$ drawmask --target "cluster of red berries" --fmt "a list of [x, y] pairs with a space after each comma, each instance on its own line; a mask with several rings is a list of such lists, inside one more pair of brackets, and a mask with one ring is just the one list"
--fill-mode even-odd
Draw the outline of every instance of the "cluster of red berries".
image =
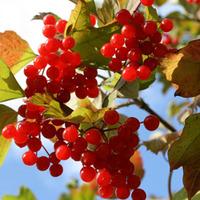
[[136, 11], [132, 16], [129, 11], [124, 8], [117, 13], [116, 18], [117, 22], [122, 25], [121, 33], [119, 34], [117, 33], [112, 36], [109, 43], [104, 44], [101, 50], [101, 54], [105, 57], [111, 59], [108, 65], [110, 70], [116, 72], [122, 72], [123, 79], [130, 82], [136, 80], [137, 77], [142, 80], [146, 80], [150, 77], [151, 73], [156, 67], [158, 64], [158, 59], [164, 57], [168, 53], [168, 49], [165, 45], [161, 43], [162, 37], [160, 30], [164, 32], [168, 32], [172, 30], [173, 24], [171, 20], [166, 18], [162, 20], [158, 28], [156, 21], [146, 21], [142, 13]]
[[[43, 22], [44, 23], [43, 34], [47, 39], [45, 43], [42, 43], [38, 50], [39, 54], [35, 59], [32, 65], [28, 65], [24, 70], [24, 74], [25, 74], [27, 78], [26, 82], [28, 87], [24, 90], [27, 97], [31, 97], [36, 93], [48, 93], [54, 97], [58, 101], [64, 103], [68, 102], [70, 99], [70, 94], [74, 92], [78, 98], [83, 99], [87, 97], [93, 98], [97, 97], [99, 93], [98, 84], [96, 78], [97, 74], [97, 70], [93, 67], [93, 68], [86, 66], [81, 66], [81, 57], [79, 53], [71, 50], [75, 45], [75, 41], [70, 35], [63, 39], [63, 35], [67, 22], [61, 19], [57, 21], [53, 15], [48, 15], [44, 17]], [[81, 67], [83, 72], [81, 72], [76, 70]]]
[[[44, 107], [38, 106], [28, 102], [27, 103], [19, 107], [18, 112], [24, 119], [16, 125], [11, 124], [4, 127], [2, 134], [5, 138], [9, 139], [13, 138], [16, 144], [21, 148], [28, 147], [28, 151], [25, 152], [22, 157], [24, 164], [31, 166], [36, 165], [37, 169], [41, 171], [49, 170], [51, 175], [55, 177], [59, 176], [63, 173], [63, 168], [59, 161], [71, 158], [76, 161], [81, 161], [83, 166], [80, 172], [81, 179], [86, 182], [92, 182], [95, 178], [98, 185], [98, 194], [103, 198], [109, 198], [115, 196], [121, 199], [125, 199], [129, 197], [131, 190], [133, 190], [132, 197], [135, 200], [142, 200], [146, 199], [146, 195], [144, 191], [138, 188], [140, 184], [140, 178], [134, 174], [134, 165], [130, 162], [130, 158], [134, 153], [135, 149], [139, 143], [139, 139], [136, 132], [139, 128], [141, 123], [150, 131], [157, 129], [159, 125], [159, 121], [156, 116], [151, 115], [145, 118], [144, 122], [141, 122], [137, 119], [132, 117], [127, 119], [123, 124], [119, 123], [120, 117], [118, 113], [114, 110], [110, 110], [105, 112], [103, 120], [103, 127], [92, 127], [86, 130], [80, 130], [78, 124], [74, 124], [54, 119], [44, 119], [43, 116]], [[51, 139], [55, 141], [54, 146], [54, 151], [49, 153], [42, 143], [42, 138]], [[48, 154], [45, 156], [39, 156], [39, 153], [42, 148]]]

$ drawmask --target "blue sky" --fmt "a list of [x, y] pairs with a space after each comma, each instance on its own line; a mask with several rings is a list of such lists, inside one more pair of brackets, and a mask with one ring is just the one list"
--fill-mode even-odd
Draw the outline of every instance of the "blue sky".
[[[46, 172], [40, 172], [35, 169], [24, 166], [21, 162], [21, 154], [24, 152], [12, 145], [4, 165], [0, 169], [0, 197], [4, 194], [17, 194], [21, 185], [24, 185], [32, 189], [38, 198], [38, 200], [42, 200], [46, 199], [51, 200], [56, 200], [60, 193], [66, 191], [65, 185], [73, 178], [77, 178], [79, 174], [80, 164], [69, 161], [64, 163], [65, 172], [60, 178], [53, 178]], [[1, 10], [0, 15], [0, 32], [7, 30], [14, 30], [30, 43], [31, 47], [36, 50], [39, 44], [43, 39], [41, 32], [42, 27], [42, 23], [37, 21], [31, 22], [30, 19], [36, 14], [41, 11], [51, 11], [57, 13], [62, 17], [67, 19], [73, 6], [74, 5], [65, 0], [19, 0], [15, 1], [11, 0], [1, 0], [0, 3]], [[148, 194], [155, 194], [162, 197], [167, 197], [167, 180], [169, 168], [167, 162], [163, 159], [161, 155], [157, 156], [149, 152], [143, 147], [141, 151], [143, 155], [146, 172], [146, 175], [141, 186], [147, 191]], [[166, 96], [162, 96], [161, 91], [161, 84], [153, 84], [149, 89], [142, 92], [141, 95], [149, 104], [153, 108], [161, 115], [165, 118], [168, 118], [166, 108], [171, 100], [174, 99], [173, 92], [175, 91], [171, 90]], [[133, 106], [128, 108], [121, 109], [121, 112], [129, 116], [135, 116], [142, 120], [147, 114], [143, 111]], [[173, 180], [173, 186], [174, 192], [182, 187], [181, 178], [181, 172], [180, 170], [175, 173]], [[140, 133], [141, 140], [149, 139], [150, 133], [141, 128]], [[15, 108], [19, 105], [20, 101], [13, 101], [6, 104]], [[22, 71], [17, 76], [17, 78], [23, 86], [25, 81], [22, 77]], [[175, 121], [173, 121], [174, 127], [180, 128], [179, 124]], [[162, 8], [161, 13], [166, 12], [166, 8]], [[177, 101], [181, 101], [181, 98], [176, 97]], [[46, 145], [50, 145], [48, 141]]]

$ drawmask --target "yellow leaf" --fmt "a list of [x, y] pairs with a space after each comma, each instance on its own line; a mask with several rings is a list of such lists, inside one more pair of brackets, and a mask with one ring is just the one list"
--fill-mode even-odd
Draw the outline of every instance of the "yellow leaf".
[[161, 62], [161, 69], [162, 71], [165, 75], [167, 80], [174, 84], [177, 89], [176, 93], [174, 94], [176, 95], [184, 97], [192, 97], [196, 96], [200, 94], [200, 40], [197, 40], [190, 42], [187, 46], [181, 49], [176, 53], [171, 53], [166, 56]]
[[18, 71], [28, 63], [32, 61], [36, 56], [33, 52], [29, 46], [30, 45], [13, 31], [5, 31], [4, 33], [0, 33], [0, 57], [11, 70], [14, 73], [18, 72]]

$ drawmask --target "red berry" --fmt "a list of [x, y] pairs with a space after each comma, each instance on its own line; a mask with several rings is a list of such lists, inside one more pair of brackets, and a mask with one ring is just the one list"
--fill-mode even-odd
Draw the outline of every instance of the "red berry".
[[90, 67], [86, 67], [84, 71], [84, 76], [88, 78], [89, 79], [94, 79], [97, 75], [97, 69]]
[[84, 165], [93, 165], [96, 161], [96, 156], [95, 152], [93, 152], [88, 150], [83, 153], [82, 152], [81, 161]]
[[34, 68], [35, 66], [37, 70], [38, 68], [38, 70], [42, 69], [46, 67], [47, 63], [46, 59], [42, 56], [37, 56], [34, 60]]
[[8, 124], [10, 125], [5, 126], [2, 131], [2, 136], [7, 139], [15, 138], [13, 137], [15, 136], [17, 132], [16, 127], [12, 124]]
[[114, 190], [113, 186], [109, 185], [105, 186], [103, 186], [98, 188], [98, 194], [103, 198], [107, 198], [105, 199], [110, 198], [113, 196]]
[[165, 32], [168, 32], [172, 30], [174, 25], [173, 26], [173, 21], [170, 19], [166, 18], [162, 20], [160, 26], [161, 30]]
[[85, 140], [89, 143], [95, 145], [96, 145], [100, 144], [101, 140], [101, 134], [100, 130], [93, 128], [89, 130], [85, 133]]
[[127, 180], [129, 188], [134, 189], [138, 188], [140, 186], [141, 180], [140, 182], [140, 177], [136, 175], [130, 175]]
[[116, 72], [120, 71], [122, 67], [122, 63], [120, 59], [114, 58], [112, 58], [112, 59], [109, 63], [108, 65], [110, 69], [111, 70], [115, 72]]
[[154, 2], [154, 0], [141, 0], [141, 3], [145, 6], [152, 6]]
[[145, 194], [144, 190], [140, 189], [136, 189], [132, 192], [132, 196], [131, 194], [133, 200], [145, 200], [146, 198], [146, 192]]
[[58, 78], [59, 74], [59, 69], [57, 67], [51, 66], [50, 66], [46, 72], [46, 74], [48, 77], [49, 78], [52, 80], [56, 80], [54, 79]]
[[96, 20], [97, 22], [96, 16], [94, 14], [90, 14], [90, 22], [91, 26], [95, 27], [94, 26], [96, 25]]
[[97, 184], [100, 186], [105, 186], [110, 184], [111, 182], [111, 174], [105, 169], [100, 170], [97, 174], [96, 181], [97, 179]]
[[62, 34], [64, 33], [66, 25], [67, 25], [67, 21], [62, 19], [58, 20], [56, 24], [56, 28], [57, 32], [58, 32]]
[[130, 193], [130, 191], [128, 187], [120, 187], [116, 189], [116, 197], [120, 199], [125, 199], [129, 197]]
[[43, 23], [46, 25], [55, 25], [56, 24], [56, 20], [55, 16], [54, 16], [51, 14], [47, 14], [43, 19]]
[[79, 133], [78, 135], [78, 131], [76, 127], [77, 126], [72, 125], [66, 128], [65, 129], [63, 132], [63, 139], [69, 142], [75, 142], [77, 140]]
[[42, 134], [44, 137], [49, 139], [54, 137], [56, 134], [56, 129], [53, 125], [49, 124], [44, 124], [41, 130]]
[[54, 38], [50, 38], [46, 41], [45, 45], [45, 49], [49, 52], [47, 53], [53, 52], [57, 52], [57, 51], [59, 48], [59, 40], [58, 40]]
[[50, 169], [50, 174], [54, 177], [58, 177], [59, 176], [63, 173], [63, 169], [62, 165], [58, 164], [54, 164], [50, 167], [49, 171]]
[[111, 45], [113, 44], [107, 43], [103, 45], [100, 51], [101, 51], [101, 53], [104, 57], [109, 58], [110, 58], [114, 55], [115, 51], [114, 47]]
[[43, 29], [43, 35], [48, 38], [53, 38], [54, 37], [56, 33], [56, 29], [54, 25], [45, 25]]
[[145, 128], [151, 131], [153, 131], [157, 129], [159, 125], [160, 122], [158, 118], [154, 115], [150, 115], [146, 117], [144, 121], [144, 124]]
[[116, 58], [122, 61], [123, 61], [127, 60], [128, 50], [127, 48], [123, 47], [121, 47], [121, 48], [117, 50], [115, 56], [116, 54]]
[[125, 9], [121, 9], [116, 15], [116, 20], [122, 25], [129, 24], [131, 22], [132, 18], [132, 17], [129, 11]]
[[87, 148], [87, 143], [85, 139], [81, 137], [79, 137], [73, 144], [73, 149], [74, 147], [77, 151], [82, 152]]
[[25, 76], [30, 77], [34, 77], [38, 75], [38, 70], [35, 66], [31, 65], [28, 65], [24, 68], [24, 72]]
[[162, 58], [163, 57], [167, 54], [168, 50], [166, 46], [162, 44], [156, 44], [156, 46], [154, 48], [153, 52], [154, 56], [159, 57], [157, 58]]
[[31, 151], [28, 151], [24, 153], [22, 157], [22, 159], [25, 165], [31, 166], [35, 164], [37, 160], [37, 157], [35, 153]]
[[114, 47], [118, 49], [122, 47], [124, 44], [124, 39], [123, 35], [119, 34], [115, 34], [111, 37], [110, 42], [113, 46]]
[[144, 28], [142, 29], [144, 29], [144, 33], [149, 36], [154, 34], [157, 30], [157, 26], [156, 22], [152, 21], [148, 21], [144, 24]]
[[104, 115], [104, 122], [109, 125], [113, 125], [118, 123], [120, 118], [120, 117], [117, 111], [113, 110], [108, 110], [110, 111], [106, 111]]
[[75, 45], [75, 41], [73, 37], [69, 36], [68, 36], [62, 40], [62, 44], [65, 50], [66, 49], [67, 50], [68, 49], [72, 49]]
[[30, 138], [27, 142], [27, 144], [30, 150], [34, 152], [36, 152], [40, 150], [42, 146], [42, 144], [40, 140], [41, 139], [35, 138]]
[[151, 71], [148, 66], [143, 65], [141, 66], [137, 69], [137, 72], [139, 79], [143, 80], [147, 80], [151, 75]]
[[90, 182], [95, 178], [96, 174], [96, 172], [94, 168], [92, 167], [83, 167], [80, 172], [80, 175], [81, 179], [85, 182]]
[[60, 160], [65, 160], [69, 159], [70, 155], [70, 148], [66, 145], [59, 145], [61, 146], [57, 147], [56, 152], [56, 157]]
[[121, 30], [121, 34], [126, 38], [128, 39], [133, 38], [137, 37], [136, 36], [136, 30], [134, 26], [132, 25], [126, 24], [128, 25], [124, 25]]
[[38, 157], [37, 160], [36, 165], [38, 170], [43, 171], [47, 170], [48, 169], [50, 165], [50, 161], [48, 157], [42, 156], [43, 157]]
[[137, 118], [131, 117], [127, 119], [125, 123], [125, 127], [126, 125], [132, 132], [136, 132], [139, 128], [140, 126], [140, 122]]
[[98, 97], [99, 93], [99, 88], [95, 86], [93, 87], [88, 87], [87, 89], [87, 93], [88, 97], [93, 98], [94, 98]]
[[123, 79], [129, 82], [131, 82], [135, 80], [136, 80], [137, 76], [137, 72], [135, 67], [131, 65], [127, 67], [123, 70], [122, 77]]
[[141, 50], [139, 48], [135, 48], [135, 49], [130, 50], [128, 54], [128, 58], [133, 62], [139, 62], [141, 60], [142, 56]]

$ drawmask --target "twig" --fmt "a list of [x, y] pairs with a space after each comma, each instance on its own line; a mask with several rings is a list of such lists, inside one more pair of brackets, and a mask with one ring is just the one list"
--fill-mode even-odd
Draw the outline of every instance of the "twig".
[[169, 176], [168, 179], [168, 189], [169, 199], [172, 200], [173, 199], [172, 190], [172, 185], [171, 187], [172, 181], [173, 171], [170, 170]]

